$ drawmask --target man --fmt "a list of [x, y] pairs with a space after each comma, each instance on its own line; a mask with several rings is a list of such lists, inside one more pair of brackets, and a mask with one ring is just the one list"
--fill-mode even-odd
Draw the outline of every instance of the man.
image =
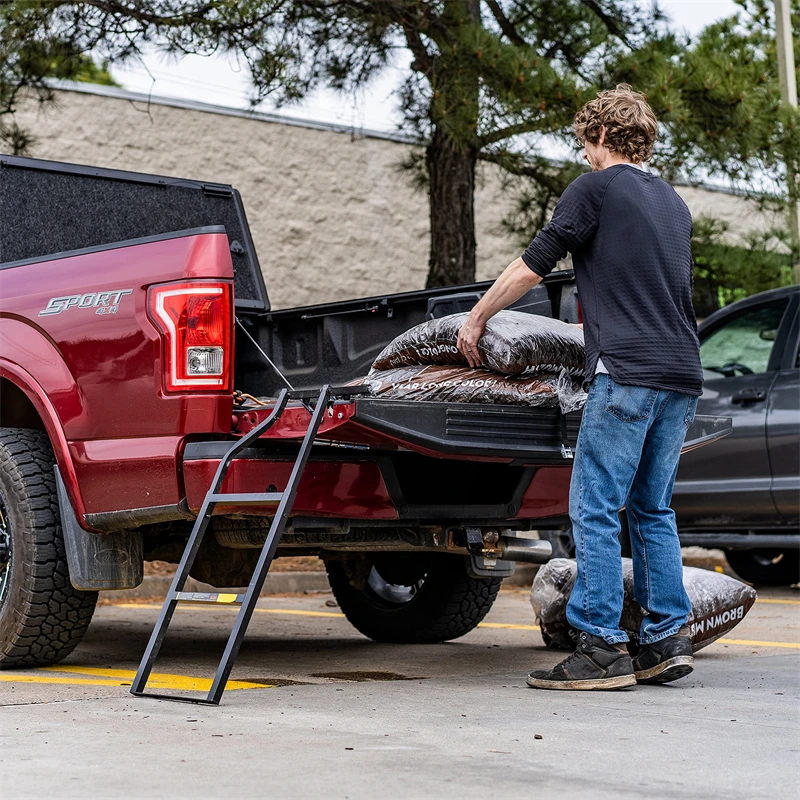
[[[592, 171], [577, 178], [562, 194], [551, 220], [519, 258], [512, 262], [475, 307], [460, 331], [458, 347], [473, 367], [481, 363], [477, 345], [489, 319], [541, 281], [567, 253], [571, 251], [583, 316], [588, 394], [574, 460], [570, 494], [570, 514], [576, 547], [577, 579], [567, 607], [567, 621], [580, 632], [577, 651], [553, 669], [529, 674], [531, 687], [562, 689], [615, 689], [641, 682], [668, 682], [687, 675], [694, 667], [686, 623], [692, 606], [684, 589], [679, 539], [670, 502], [682, 444], [703, 387], [692, 295], [691, 214], [671, 186], [641, 167], [651, 157], [658, 123], [644, 96], [623, 85], [598, 95], [575, 116], [574, 129]], [[619, 628], [623, 599], [623, 586], [618, 513], [624, 506], [628, 517], [634, 569], [635, 599], [646, 610], [633, 659], [626, 649], [627, 634]]]

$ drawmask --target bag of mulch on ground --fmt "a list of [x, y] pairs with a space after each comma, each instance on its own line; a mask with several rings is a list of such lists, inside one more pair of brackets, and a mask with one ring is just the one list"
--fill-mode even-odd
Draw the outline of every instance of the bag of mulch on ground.
[[[692, 610], [688, 623], [693, 652], [703, 648], [727, 633], [741, 621], [755, 602], [757, 594], [753, 588], [727, 575], [692, 567], [684, 567], [684, 585], [692, 605]], [[566, 617], [566, 606], [575, 581], [577, 567], [574, 559], [554, 559], [540, 569], [535, 577], [531, 591], [531, 603], [539, 623], [546, 646], [561, 649], [575, 649], [578, 633], [569, 624]], [[634, 599], [633, 568], [631, 559], [623, 558], [624, 601], [620, 627], [636, 642], [644, 612]]]
[[[513, 311], [501, 311], [489, 321], [478, 345], [485, 367], [504, 376], [540, 373], [556, 373], [564, 369], [571, 375], [583, 374], [585, 358], [583, 332], [581, 328], [551, 318]], [[438, 365], [443, 366], [468, 366], [468, 362], [457, 348], [458, 333], [469, 313], [459, 313], [427, 321], [416, 326], [397, 337], [382, 351], [373, 364], [373, 369], [381, 371], [406, 366]]]
[[534, 377], [509, 377], [481, 369], [439, 366], [413, 366], [373, 372], [359, 382], [370, 386], [373, 396], [388, 398], [435, 401], [548, 407], [556, 407], [560, 404], [558, 390], [565, 382], [559, 375], [541, 375]]

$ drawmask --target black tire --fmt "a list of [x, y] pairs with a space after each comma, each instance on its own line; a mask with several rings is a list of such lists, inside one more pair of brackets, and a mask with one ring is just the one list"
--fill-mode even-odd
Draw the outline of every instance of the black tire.
[[458, 638], [473, 630], [490, 610], [502, 582], [502, 578], [474, 578], [467, 573], [465, 557], [453, 555], [424, 553], [377, 556], [372, 562], [371, 568], [362, 580], [363, 588], [356, 588], [351, 581], [358, 572], [357, 562], [328, 561], [326, 566], [332, 591], [342, 611], [353, 626], [367, 637], [380, 642], [403, 643], [436, 643]]
[[759, 550], [725, 550], [726, 557], [732, 569], [744, 580], [755, 585], [768, 586], [787, 586], [800, 582], [800, 551], [794, 550], [761, 549]]
[[32, 667], [55, 663], [72, 652], [86, 632], [96, 605], [97, 592], [84, 592], [74, 589], [70, 582], [60, 522], [54, 472], [54, 458], [47, 434], [35, 430], [7, 428], [0, 430], [0, 527], [6, 529], [10, 543], [10, 558], [0, 565], [0, 668]]

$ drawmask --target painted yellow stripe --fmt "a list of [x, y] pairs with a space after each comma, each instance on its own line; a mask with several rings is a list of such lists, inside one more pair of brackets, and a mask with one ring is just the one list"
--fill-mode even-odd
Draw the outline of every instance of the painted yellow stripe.
[[85, 679], [65, 677], [49, 676], [38, 676], [8, 674], [10, 673], [0, 673], [0, 682], [15, 683], [59, 684], [80, 685], [109, 686], [120, 687], [120, 681], [108, 679]]
[[759, 604], [771, 604], [794, 605], [800, 605], [800, 600], [788, 600], [765, 598], [759, 598], [755, 601]]
[[[151, 673], [148, 685], [162, 684], [162, 688], [167, 688], [165, 684], [170, 684], [169, 688], [206, 690], [210, 689], [212, 681], [208, 679], [165, 673]], [[55, 665], [40, 668], [40, 670], [61, 673], [73, 673], [96, 676], [107, 678], [119, 678], [132, 681], [137, 672], [130, 670], [64, 665]], [[226, 688], [235, 689], [266, 688], [274, 688], [273, 686], [264, 684], [230, 680]]]
[[[255, 611], [264, 613], [288, 615], [344, 618], [344, 614], [337, 612], [323, 612], [294, 609], [278, 609], [256, 608]], [[718, 642], [724, 642], [728, 644], [746, 646], [776, 647], [792, 649], [800, 649], [800, 643], [729, 639], [724, 637]], [[492, 623], [482, 622], [477, 627], [508, 629], [531, 630], [540, 631], [540, 626], [503, 623]], [[118, 604], [119, 607], [160, 609], [161, 605], [147, 604]], [[776, 602], [796, 602], [800, 603], [800, 601], [772, 601]]]
[[533, 625], [512, 624], [502, 623], [489, 623], [483, 622], [478, 624], [478, 627], [487, 628], [510, 629], [540, 631], [540, 627]]
[[311, 617], [344, 618], [344, 614], [340, 612], [327, 612], [309, 611], [293, 609], [280, 609], [256, 608], [254, 611], [264, 613], [286, 615], [309, 616]]
[[723, 637], [715, 643], [721, 643], [744, 646], [757, 647], [769, 647], [795, 649], [800, 649], [800, 643], [779, 642], [755, 640], [746, 640], [730, 639]]
[[[334, 618], [344, 618], [344, 614], [340, 612], [323, 612], [306, 610], [290, 609], [282, 609], [256, 608], [254, 612], [284, 615], [289, 615]], [[162, 605], [148, 604], [120, 603], [122, 604], [115, 604], [116, 607], [126, 608], [147, 609], [161, 609]], [[200, 605], [191, 607], [195, 610], [222, 610], [214, 604], [210, 604], [205, 606]]]

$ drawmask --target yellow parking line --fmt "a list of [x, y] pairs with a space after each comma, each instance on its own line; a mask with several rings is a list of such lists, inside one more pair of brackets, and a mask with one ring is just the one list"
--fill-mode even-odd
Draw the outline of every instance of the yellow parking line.
[[489, 623], [483, 622], [478, 624], [478, 627], [490, 628], [509, 629], [529, 630], [540, 631], [540, 627], [533, 625], [512, 624], [502, 623]]
[[[280, 609], [256, 608], [255, 611], [263, 613], [318, 617], [329, 617], [344, 618], [345, 615], [339, 612], [329, 612], [309, 611], [297, 609]], [[732, 645], [786, 648], [791, 649], [800, 649], [800, 643], [729, 639], [724, 637], [717, 641]], [[497, 623], [481, 622], [477, 627], [490, 628], [527, 630], [540, 631], [540, 626], [503, 623]], [[160, 609], [161, 605], [147, 604], [140, 604], [124, 603], [118, 607]], [[800, 601], [772, 601], [768, 600], [758, 602], [787, 602], [792, 603]], [[214, 609], [219, 611], [219, 606]]]
[[345, 616], [342, 612], [326, 612], [310, 611], [291, 609], [281, 609], [255, 608], [256, 612], [275, 614], [292, 615], [318, 617], [330, 617], [342, 618]]
[[[208, 690], [211, 686], [211, 679], [200, 678], [166, 673], [152, 673], [149, 680], [149, 685], [160, 684], [160, 688], [166, 688]], [[133, 670], [87, 667], [67, 665], [56, 665], [39, 668], [46, 671], [92, 675], [107, 678], [120, 678], [132, 681], [136, 674]], [[274, 686], [265, 684], [231, 680], [227, 685], [228, 689], [274, 688]]]
[[744, 646], [759, 647], [772, 647], [779, 648], [800, 649], [800, 643], [779, 642], [755, 640], [745, 640], [731, 639], [723, 637], [714, 643], [721, 643]]
[[799, 605], [800, 605], [800, 600], [788, 600], [765, 598], [757, 598], [756, 603], [771, 604]]
[[[129, 684], [135, 676], [136, 672], [132, 670], [112, 669], [64, 665], [43, 667], [36, 671], [94, 676], [94, 678], [67, 677], [56, 675], [16, 675], [12, 673], [0, 673], [0, 682], [17, 682], [117, 686]], [[151, 688], [203, 691], [210, 690], [212, 683], [211, 679], [163, 673], [152, 673], [148, 685]], [[232, 690], [274, 688], [274, 685], [241, 681], [229, 681], [227, 687]]]
[[[254, 612], [286, 615], [290, 615], [335, 618], [342, 618], [346, 615], [340, 612], [325, 612], [305, 610], [290, 609], [256, 608]], [[191, 610], [205, 610], [224, 611], [237, 610], [235, 607], [210, 604], [208, 606], [198, 605], [193, 605]], [[117, 607], [130, 608], [161, 609], [162, 605], [148, 604], [122, 603], [114, 605]]]
[[12, 673], [0, 673], [0, 682], [19, 683], [58, 684], [81, 685], [110, 686], [120, 687], [120, 680], [100, 679], [85, 679], [64, 677], [48, 676], [16, 675]]

